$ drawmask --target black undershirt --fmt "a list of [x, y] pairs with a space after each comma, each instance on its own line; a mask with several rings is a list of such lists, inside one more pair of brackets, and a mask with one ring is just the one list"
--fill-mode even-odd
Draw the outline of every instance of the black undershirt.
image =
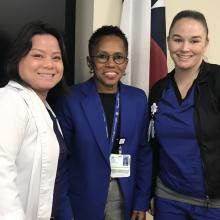
[[[102, 104], [104, 110], [107, 123], [108, 133], [111, 138], [111, 136], [112, 128], [114, 115], [116, 99], [116, 94], [113, 94], [99, 93]], [[119, 135], [120, 125], [120, 116], [119, 114], [119, 119], [118, 121], [116, 134], [115, 139], [113, 146], [112, 153], [114, 153], [118, 154], [119, 144], [118, 145], [120, 134]]]

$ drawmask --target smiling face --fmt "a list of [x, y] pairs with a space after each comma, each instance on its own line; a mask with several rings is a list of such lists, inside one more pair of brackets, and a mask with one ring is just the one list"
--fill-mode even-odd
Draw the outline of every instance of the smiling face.
[[38, 95], [42, 100], [45, 100], [47, 95], [48, 91], [56, 85], [61, 79], [63, 75], [63, 71], [64, 69], [61, 52], [57, 39], [53, 36], [48, 34], [42, 35], [36, 35], [32, 37], [32, 47], [30, 51], [20, 60], [19, 65], [19, 74], [22, 80], [30, 86]]
[[98, 92], [107, 93], [113, 93], [117, 92], [117, 89], [118, 83], [122, 76], [125, 71], [127, 64], [127, 58], [124, 63], [120, 64], [115, 63], [114, 59], [113, 61], [113, 56], [116, 58], [125, 57], [127, 56], [124, 45], [123, 40], [116, 36], [112, 35], [109, 36], [105, 36], [100, 39], [94, 52], [94, 56], [101, 55], [101, 56], [110, 55], [109, 60], [105, 63], [100, 63], [98, 59], [95, 57], [88, 57], [88, 64], [93, 67], [94, 72], [96, 85], [98, 90]]
[[201, 22], [191, 18], [182, 18], [176, 22], [170, 31], [170, 34], [168, 38], [168, 46], [170, 53], [171, 57], [175, 64], [175, 68], [181, 70], [197, 70], [201, 63], [208, 44], [208, 40], [207, 31]]

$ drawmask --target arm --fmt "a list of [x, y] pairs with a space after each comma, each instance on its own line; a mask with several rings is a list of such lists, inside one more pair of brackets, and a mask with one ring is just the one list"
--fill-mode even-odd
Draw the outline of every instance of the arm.
[[0, 96], [0, 160], [1, 167], [0, 172], [0, 193], [1, 197], [0, 202], [0, 220], [9, 220], [13, 219], [20, 220], [25, 220], [25, 214], [22, 206], [21, 199], [16, 183], [17, 173], [18, 171], [16, 161], [25, 133], [26, 126], [28, 122], [27, 111], [26, 107], [22, 99], [15, 96], [19, 96], [16, 94], [10, 94], [4, 91], [1, 91]]

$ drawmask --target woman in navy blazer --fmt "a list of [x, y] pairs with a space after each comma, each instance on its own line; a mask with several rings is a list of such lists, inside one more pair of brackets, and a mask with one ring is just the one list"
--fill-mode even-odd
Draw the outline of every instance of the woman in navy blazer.
[[87, 81], [78, 85], [73, 86], [70, 95], [63, 100], [57, 105], [56, 112], [60, 122], [66, 142], [70, 152], [69, 167], [69, 183], [59, 187], [62, 189], [62, 204], [67, 204], [57, 212], [57, 219], [70, 220], [68, 216], [73, 216], [74, 220], [131, 220], [129, 219], [141, 220], [145, 220], [149, 202], [152, 170], [151, 161], [151, 150], [147, 140], [148, 115], [147, 100], [145, 93], [140, 89], [125, 85], [119, 81], [124, 74], [127, 65], [128, 43], [124, 34], [117, 26], [104, 26], [95, 31], [89, 41], [89, 55], [87, 58], [88, 65], [93, 76]]

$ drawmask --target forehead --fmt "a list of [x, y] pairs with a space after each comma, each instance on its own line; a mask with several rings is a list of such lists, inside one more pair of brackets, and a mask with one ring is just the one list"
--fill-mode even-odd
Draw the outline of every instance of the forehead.
[[183, 18], [177, 21], [176, 22], [170, 31], [170, 33], [171, 35], [176, 34], [181, 34], [179, 35], [186, 34], [197, 34], [195, 35], [202, 34], [202, 35], [205, 34], [206, 36], [206, 29], [202, 23], [198, 20], [191, 18]]
[[47, 49], [56, 50], [60, 50], [60, 47], [57, 39], [53, 35], [47, 34], [36, 34], [38, 35], [34, 35], [31, 40], [32, 42], [32, 50], [33, 48], [38, 49]]
[[115, 51], [119, 51], [124, 52], [125, 50], [124, 42], [123, 41], [120, 37], [112, 35], [108, 36], [105, 36], [101, 37], [97, 43], [96, 47], [96, 51], [102, 50], [107, 51], [111, 50]]

